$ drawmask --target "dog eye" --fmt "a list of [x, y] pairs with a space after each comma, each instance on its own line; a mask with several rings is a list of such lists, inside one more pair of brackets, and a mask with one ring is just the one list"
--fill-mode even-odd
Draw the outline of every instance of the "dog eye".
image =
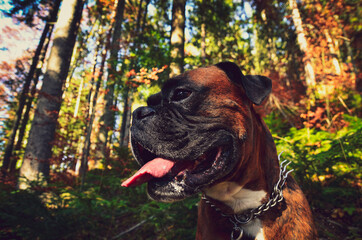
[[182, 89], [176, 89], [173, 94], [171, 98], [171, 101], [180, 101], [187, 98], [191, 95], [192, 92], [190, 90]]

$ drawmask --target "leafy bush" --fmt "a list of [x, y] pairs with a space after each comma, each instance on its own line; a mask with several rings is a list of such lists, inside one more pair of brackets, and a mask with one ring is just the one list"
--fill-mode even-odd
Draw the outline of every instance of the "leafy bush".
[[94, 170], [89, 172], [82, 192], [79, 185], [71, 187], [57, 183], [49, 185], [46, 189], [37, 187], [28, 191], [11, 189], [3, 184], [0, 189], [0, 223], [0, 239], [194, 239], [195, 229], [197, 217], [197, 205], [198, 197], [192, 198], [172, 204], [161, 203], [149, 200], [146, 194], [145, 186], [133, 188], [122, 188], [121, 184], [125, 176], [120, 175], [120, 171], [117, 170], [120, 163], [119, 160], [111, 170]]
[[[337, 220], [347, 225], [358, 225], [344, 230], [352, 237], [354, 229], [361, 228], [360, 205], [360, 190], [362, 150], [362, 119], [355, 117], [347, 116], [343, 116], [344, 120], [350, 122], [347, 126], [334, 133], [320, 130], [304, 128], [301, 129], [291, 128], [286, 133], [283, 124], [283, 120], [272, 118], [273, 115], [269, 115], [266, 119], [267, 124], [278, 126], [282, 128], [271, 128], [277, 147], [278, 152], [284, 151], [282, 158], [292, 161], [291, 168], [295, 170], [293, 174], [301, 186], [307, 197], [315, 213], [324, 215], [328, 218], [333, 218], [332, 222]], [[338, 237], [324, 236], [330, 239], [338, 239]], [[325, 229], [321, 234], [328, 234], [328, 229]], [[283, 137], [278, 136], [283, 131]]]

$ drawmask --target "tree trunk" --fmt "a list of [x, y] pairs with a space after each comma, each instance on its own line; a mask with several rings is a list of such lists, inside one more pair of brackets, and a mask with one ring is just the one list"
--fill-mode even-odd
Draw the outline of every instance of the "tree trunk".
[[334, 15], [334, 19], [335, 18], [339, 28], [342, 29], [343, 37], [345, 46], [347, 50], [348, 58], [347, 62], [350, 62], [352, 65], [352, 69], [355, 76], [355, 90], [360, 93], [362, 93], [362, 79], [359, 74], [359, 69], [356, 65], [355, 61], [354, 60], [353, 51], [350, 42], [351, 40], [349, 39], [344, 27], [341, 23], [341, 22], [338, 16], [336, 15]]
[[[95, 117], [95, 112], [99, 91], [103, 77], [105, 64], [107, 56], [107, 52], [110, 45], [111, 32], [109, 31], [106, 37], [106, 43], [104, 48], [101, 53], [101, 60], [100, 67], [96, 75], [96, 69], [98, 54], [100, 50], [100, 44], [97, 44], [96, 52], [94, 58], [94, 62], [93, 75], [91, 83], [91, 89], [89, 93], [88, 100], [88, 106], [89, 110], [87, 113], [86, 119], [90, 118], [87, 128], [84, 144], [83, 143], [81, 158], [80, 163], [79, 174], [81, 178], [81, 185], [83, 188], [86, 173], [88, 169], [88, 160], [91, 143], [91, 135], [93, 131], [93, 125]], [[103, 42], [103, 29], [100, 29], [100, 34], [98, 42]], [[97, 79], [96, 85], [94, 91], [92, 91], [94, 83], [94, 79]]]
[[132, 108], [133, 101], [131, 97], [128, 101], [128, 107], [126, 113], [124, 113], [125, 119], [125, 127], [124, 125], [125, 130], [123, 132], [123, 142], [121, 146], [126, 147], [128, 147], [130, 138], [130, 128], [131, 124]]
[[[128, 145], [129, 139], [129, 132], [131, 117], [132, 95], [132, 91], [126, 86], [123, 90], [124, 94], [123, 95], [124, 106], [123, 107], [122, 121], [120, 129], [120, 146], [125, 147], [129, 146]], [[133, 52], [136, 52], [140, 47], [140, 46], [142, 39], [142, 34], [141, 34], [145, 26], [146, 19], [147, 15], [147, 9], [150, 2], [150, 0], [147, 0], [146, 3], [143, 15], [143, 18], [142, 27], [140, 27], [142, 18], [142, 8], [143, 0], [140, 0], [137, 19], [136, 26], [135, 34], [136, 36], [134, 41], [135, 43], [133, 48]], [[136, 59], [132, 59], [131, 64], [131, 69], [133, 68], [137, 68], [136, 65]]]
[[294, 25], [296, 29], [297, 39], [300, 49], [304, 54], [305, 55], [303, 60], [305, 72], [305, 79], [307, 87], [308, 88], [315, 86], [316, 83], [314, 69], [311, 62], [311, 56], [307, 40], [305, 36], [305, 32], [302, 25], [302, 21], [296, 0], [289, 0], [289, 4], [292, 11], [292, 17]]
[[[23, 141], [25, 134], [26, 127], [28, 123], [30, 115], [30, 112], [32, 108], [32, 104], [34, 100], [39, 79], [40, 76], [42, 72], [42, 67], [43, 67], [46, 55], [49, 45], [51, 36], [54, 28], [53, 29], [54, 24], [52, 24], [49, 31], [43, 48], [41, 52], [40, 58], [33, 80], [33, 84], [30, 91], [30, 95], [27, 99], [26, 105], [25, 107], [25, 111], [23, 115], [18, 135], [17, 142], [15, 146], [15, 154], [21, 149]], [[17, 159], [11, 159], [10, 167], [9, 168], [9, 172], [14, 172], [16, 167]]]
[[100, 151], [101, 155], [104, 159], [108, 157], [107, 150], [108, 136], [108, 132], [113, 129], [114, 125], [114, 120], [115, 116], [113, 107], [114, 103], [114, 91], [116, 83], [117, 70], [118, 60], [118, 53], [120, 49], [120, 43], [122, 26], [125, 0], [119, 0], [118, 2], [112, 36], [112, 40], [111, 44], [110, 53], [108, 72], [108, 76], [106, 88], [104, 113], [100, 120], [101, 126], [98, 139], [100, 143]]
[[73, 116], [75, 119], [78, 115], [79, 107], [80, 106], [82, 91], [83, 91], [84, 79], [86, 78], [82, 77], [81, 80], [81, 84], [80, 82], [77, 96], [75, 108]]
[[201, 28], [201, 61], [202, 65], [205, 65], [206, 63], [206, 24], [204, 23], [202, 23]]
[[332, 58], [332, 62], [335, 69], [335, 73], [338, 75], [342, 74], [341, 73], [341, 70], [338, 59], [337, 54], [337, 52], [334, 46], [334, 44], [327, 28], [326, 30], [325, 28], [324, 33], [327, 40], [329, 51], [330, 49], [330, 54]]
[[137, 35], [139, 31], [141, 26], [141, 20], [142, 12], [142, 8], [143, 0], [141, 0], [139, 1], [138, 12], [137, 18], [136, 29], [136, 33]]
[[185, 26], [185, 12], [186, 0], [173, 0], [172, 13], [171, 37], [170, 44], [171, 42], [171, 54], [170, 73], [170, 77], [173, 77], [182, 73], [184, 69], [184, 55], [185, 33], [184, 34]]
[[126, 90], [126, 92], [124, 95], [124, 107], [122, 117], [122, 122], [120, 132], [120, 146], [126, 147], [128, 146], [129, 136], [128, 131], [129, 133], [130, 114], [132, 103], [131, 99], [129, 95], [129, 90]]
[[68, 74], [71, 58], [81, 18], [84, 0], [64, 0], [60, 11], [58, 20], [56, 24], [55, 29], [53, 44], [50, 55], [48, 59], [47, 67], [40, 92], [37, 106], [29, 135], [28, 142], [25, 151], [23, 163], [20, 170], [19, 185], [19, 189], [25, 189], [29, 187], [28, 181], [43, 181], [48, 179], [49, 173], [49, 163], [52, 153], [52, 143], [54, 140], [55, 131], [59, 112], [62, 100], [63, 86]]
[[[83, 188], [85, 180], [85, 176], [88, 169], [88, 160], [91, 143], [91, 137], [93, 128], [93, 124], [95, 117], [95, 112], [98, 95], [101, 83], [103, 76], [103, 71], [105, 63], [106, 55], [106, 49], [105, 49], [102, 55], [102, 60], [98, 76], [97, 75], [97, 80], [96, 85], [92, 99], [92, 104], [88, 105], [90, 106], [90, 114], [89, 123], [87, 127], [87, 131], [81, 158], [81, 164], [79, 172], [81, 179], [81, 187]], [[95, 63], [93, 72], [93, 76], [95, 76], [96, 67], [96, 61]], [[95, 59], [96, 60], [98, 54], [96, 54]], [[97, 52], [100, 50], [98, 49], [95, 51]]]
[[43, 32], [33, 58], [31, 66], [28, 74], [26, 77], [21, 95], [20, 94], [19, 104], [14, 122], [9, 139], [6, 146], [4, 153], [4, 158], [2, 168], [2, 172], [5, 173], [7, 172], [10, 164], [13, 151], [16, 134], [18, 130], [21, 121], [22, 115], [31, 83], [33, 77], [38, 65], [39, 59], [41, 55], [44, 44], [46, 40], [50, 38], [49, 34], [52, 30], [53, 25], [52, 23], [56, 21], [59, 8], [61, 0], [57, 0], [54, 4], [53, 9], [50, 14], [49, 19], [46, 24], [44, 28]]
[[[146, 5], [144, 11], [143, 19], [142, 23], [141, 32], [142, 32], [144, 31], [147, 18], [148, 11], [148, 7], [149, 5], [151, 0], [146, 0]], [[142, 40], [142, 36], [141, 34], [141, 38]]]

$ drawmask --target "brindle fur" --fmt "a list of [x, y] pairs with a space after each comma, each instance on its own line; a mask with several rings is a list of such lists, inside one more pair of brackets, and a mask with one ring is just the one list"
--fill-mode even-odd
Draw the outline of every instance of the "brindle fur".
[[[185, 159], [195, 159], [211, 146], [210, 142], [222, 139], [223, 135], [218, 129], [222, 129], [232, 140], [233, 148], [231, 166], [226, 167], [227, 172], [220, 172], [217, 178], [212, 176], [208, 179], [202, 178], [203, 182], [199, 186], [195, 179], [186, 183], [168, 184], [158, 183], [156, 178], [148, 187], [148, 192], [152, 198], [162, 201], [169, 201], [183, 199], [201, 190], [203, 191], [225, 181], [231, 182], [239, 188], [267, 193], [262, 201], [266, 203], [279, 177], [279, 165], [276, 148], [271, 134], [264, 122], [254, 109], [253, 104], [259, 104], [269, 93], [271, 89], [271, 81], [262, 76], [246, 79], [237, 66], [231, 63], [222, 63], [214, 66], [192, 70], [166, 82], [161, 92], [151, 97], [148, 101], [148, 106], [135, 111], [133, 117], [132, 138], [132, 144], [141, 144], [156, 155], [178, 161]], [[292, 177], [288, 176], [283, 192], [284, 200], [279, 204], [252, 222], [263, 234], [263, 239], [288, 240], [317, 239], [316, 233], [310, 208], [301, 190]], [[224, 217], [212, 207], [201, 200], [199, 204], [196, 240], [208, 240], [229, 239], [233, 226], [228, 218]], [[183, 105], [170, 101], [172, 93], [178, 86], [192, 86], [197, 97], [193, 96], [192, 101], [184, 101]], [[252, 239], [256, 236], [250, 236], [246, 230], [243, 239]], [[261, 84], [254, 85], [249, 80], [254, 79]]]

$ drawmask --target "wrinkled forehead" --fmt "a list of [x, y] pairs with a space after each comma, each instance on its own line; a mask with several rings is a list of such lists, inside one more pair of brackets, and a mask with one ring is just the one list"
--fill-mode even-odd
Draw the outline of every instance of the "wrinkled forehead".
[[180, 75], [170, 79], [164, 84], [163, 89], [168, 89], [177, 87], [177, 86], [190, 84], [195, 86], [199, 86], [208, 87], [214, 89], [225, 87], [226, 88], [232, 85], [225, 72], [214, 66], [206, 67], [191, 70], [186, 72]]
[[205, 86], [210, 86], [217, 85], [222, 83], [224, 84], [229, 81], [227, 76], [225, 72], [214, 66], [210, 66], [210, 67], [201, 68], [193, 70], [190, 71], [186, 73], [192, 80]]

